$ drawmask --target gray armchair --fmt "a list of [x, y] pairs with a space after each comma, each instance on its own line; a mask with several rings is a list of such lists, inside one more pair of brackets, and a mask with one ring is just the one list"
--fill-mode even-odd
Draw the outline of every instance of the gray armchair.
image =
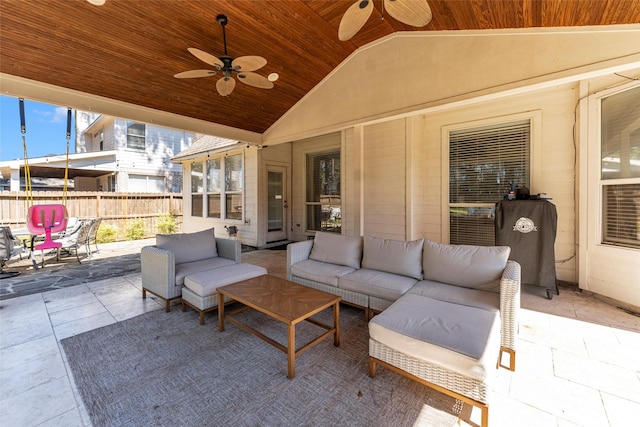
[[146, 298], [148, 292], [164, 300], [166, 313], [170, 311], [171, 302], [181, 298], [185, 277], [190, 274], [213, 269], [241, 262], [241, 246], [240, 241], [214, 237], [213, 229], [199, 232], [165, 235], [160, 234], [156, 236], [156, 245], [142, 247], [141, 255], [142, 299]]
[[21, 253], [25, 250], [20, 240], [16, 239], [13, 235], [10, 228], [7, 226], [2, 226], [0, 229], [0, 279], [12, 277], [18, 275], [20, 272], [10, 272], [3, 269], [7, 261], [11, 259], [13, 256], [18, 255], [21, 257]]

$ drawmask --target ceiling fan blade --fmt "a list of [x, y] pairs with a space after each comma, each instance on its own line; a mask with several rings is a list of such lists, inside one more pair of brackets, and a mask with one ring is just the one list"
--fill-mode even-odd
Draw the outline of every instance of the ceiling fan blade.
[[257, 87], [259, 88], [270, 89], [274, 87], [274, 84], [265, 77], [253, 72], [242, 72], [238, 74], [238, 79], [242, 82], [251, 86]]
[[358, 0], [346, 11], [339, 25], [338, 36], [339, 40], [344, 41], [348, 40], [354, 36], [364, 25], [371, 15], [373, 8], [373, 0]]
[[192, 70], [179, 73], [175, 74], [174, 77], [177, 78], [191, 78], [206, 77], [215, 75], [218, 72], [214, 70], [197, 69], [199, 70]]
[[422, 27], [427, 25], [432, 19], [432, 12], [426, 0], [384, 0], [384, 6], [386, 10], [392, 17], [401, 22], [416, 27]]
[[222, 96], [228, 96], [234, 90], [236, 82], [233, 78], [228, 76], [224, 76], [217, 81], [216, 86], [218, 93]]
[[243, 72], [248, 72], [257, 70], [261, 68], [267, 64], [267, 60], [265, 58], [258, 56], [244, 56], [233, 59], [232, 66], [235, 70], [237, 66], [237, 70]]
[[208, 64], [213, 66], [217, 66], [221, 68], [224, 66], [223, 62], [218, 58], [208, 53], [196, 48], [188, 48], [187, 50], [193, 55], [202, 61]]

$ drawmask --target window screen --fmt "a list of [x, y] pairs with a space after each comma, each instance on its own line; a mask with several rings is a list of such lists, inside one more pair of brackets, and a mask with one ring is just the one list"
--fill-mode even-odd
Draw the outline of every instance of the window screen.
[[325, 231], [341, 233], [341, 219], [340, 158], [340, 151], [311, 154], [307, 155], [306, 202], [306, 231]]
[[519, 187], [530, 187], [530, 150], [531, 124], [529, 119], [525, 120], [470, 129], [452, 131], [449, 135], [449, 197], [450, 219], [450, 243], [455, 244], [493, 245], [495, 241], [494, 223], [495, 215], [495, 205], [509, 190], [512, 182]]

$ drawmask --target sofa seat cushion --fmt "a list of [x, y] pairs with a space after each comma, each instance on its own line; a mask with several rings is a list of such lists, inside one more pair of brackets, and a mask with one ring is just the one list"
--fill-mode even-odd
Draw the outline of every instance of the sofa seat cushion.
[[354, 268], [346, 266], [312, 260], [306, 260], [297, 263], [291, 266], [291, 271], [292, 275], [313, 281], [337, 287], [339, 278], [347, 274], [354, 272]]
[[494, 311], [500, 309], [500, 297], [499, 293], [468, 288], [433, 281], [423, 280], [415, 284], [407, 293], [419, 295], [442, 301]]
[[440, 301], [415, 294], [406, 294], [381, 313], [375, 316], [369, 323], [369, 332], [371, 338], [395, 350], [417, 359], [426, 361], [467, 376], [486, 382], [493, 376], [500, 346], [500, 324], [498, 312]]
[[505, 268], [511, 249], [507, 246], [490, 246], [448, 245], [426, 240], [424, 244], [423, 257], [424, 279], [466, 287], [499, 292], [499, 285], [496, 281], [500, 279]]
[[417, 281], [416, 279], [401, 275], [363, 268], [341, 277], [338, 282], [338, 287], [342, 289], [348, 290], [391, 301], [395, 301], [410, 289]]
[[178, 264], [212, 258], [218, 256], [215, 238], [214, 229], [212, 228], [207, 230], [191, 233], [165, 234], [156, 234], [156, 244], [158, 248], [169, 250], [174, 253], [175, 263]]
[[230, 265], [237, 264], [234, 261], [226, 258], [218, 257], [190, 262], [175, 265], [175, 286], [184, 286], [184, 281], [186, 276], [193, 273], [197, 273], [201, 271], [210, 270]]
[[412, 277], [418, 280], [422, 280], [422, 252], [424, 239], [412, 241], [402, 241], [365, 236], [364, 241], [362, 264], [362, 268], [381, 271], [391, 273]]
[[210, 296], [216, 293], [218, 287], [238, 282], [267, 274], [266, 268], [250, 264], [240, 263], [200, 272], [190, 274], [185, 277], [184, 282], [185, 286], [196, 294], [202, 297]]
[[309, 258], [310, 259], [322, 262], [346, 266], [356, 268], [360, 268], [361, 264], [363, 241], [361, 236], [346, 236], [334, 233], [326, 232], [316, 232], [313, 242], [313, 244]]

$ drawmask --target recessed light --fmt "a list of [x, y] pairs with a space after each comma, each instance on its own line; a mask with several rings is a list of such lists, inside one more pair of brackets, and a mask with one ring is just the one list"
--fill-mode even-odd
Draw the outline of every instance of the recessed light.
[[267, 78], [268, 78], [269, 81], [274, 82], [278, 80], [279, 78], [279, 74], [275, 73], [270, 73], [272, 74], [269, 74]]
[[86, 0], [90, 3], [97, 6], [101, 6], [105, 4], [106, 0]]

